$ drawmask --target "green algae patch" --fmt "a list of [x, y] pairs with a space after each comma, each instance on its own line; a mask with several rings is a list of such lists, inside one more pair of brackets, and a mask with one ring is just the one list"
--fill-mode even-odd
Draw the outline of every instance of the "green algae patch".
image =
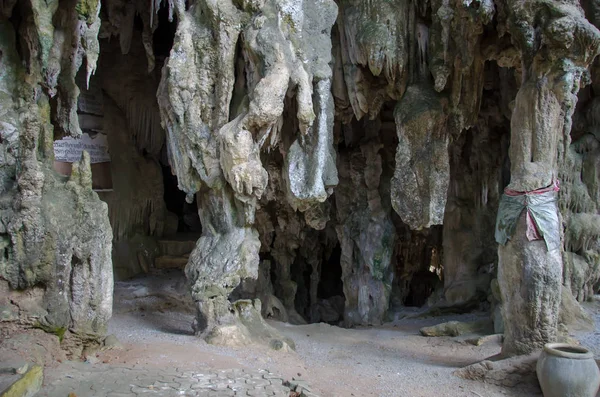
[[36, 328], [43, 330], [44, 332], [56, 335], [59, 339], [59, 342], [62, 342], [63, 339], [66, 331], [67, 331], [67, 327], [57, 327], [45, 325], [39, 322], [36, 322], [33, 327]]
[[78, 14], [81, 18], [86, 20], [88, 24], [93, 23], [96, 18], [99, 0], [79, 0], [76, 5], [75, 9]]

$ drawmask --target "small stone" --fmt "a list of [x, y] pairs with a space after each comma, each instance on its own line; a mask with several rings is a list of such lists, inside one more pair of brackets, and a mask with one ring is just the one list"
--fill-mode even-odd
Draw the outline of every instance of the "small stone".
[[91, 364], [95, 364], [99, 362], [99, 359], [93, 354], [88, 356], [87, 355], [85, 362]]
[[302, 394], [302, 397], [317, 397], [319, 396], [309, 391], [305, 390], [304, 390]]
[[480, 337], [466, 339], [465, 342], [471, 344], [475, 346], [479, 346], [485, 343], [492, 342], [496, 342], [501, 343], [503, 338], [503, 335], [499, 334], [491, 334], [493, 335], [488, 335]]
[[490, 319], [473, 322], [466, 322], [452, 321], [435, 325], [430, 327], [424, 327], [419, 330], [421, 335], [431, 337], [446, 336], [450, 336], [454, 337], [465, 334], [482, 332], [486, 333], [493, 330], [493, 326]]
[[311, 389], [307, 382], [302, 380], [298, 380], [297, 382], [296, 380], [297, 386], [297, 388], [300, 387], [304, 390], [309, 391], [311, 391]]
[[0, 364], [1, 365], [0, 369], [0, 373], [18, 374], [21, 375], [25, 373], [26, 373], [29, 368], [29, 364], [27, 362], [21, 361], [17, 361], [13, 362], [5, 363]]
[[17, 368], [15, 368], [15, 373], [18, 374], [22, 375], [26, 373], [29, 368], [29, 364], [25, 363], [25, 364]]
[[283, 341], [276, 339], [272, 339], [270, 342], [270, 347], [274, 350], [281, 350], [284, 348], [284, 344]]

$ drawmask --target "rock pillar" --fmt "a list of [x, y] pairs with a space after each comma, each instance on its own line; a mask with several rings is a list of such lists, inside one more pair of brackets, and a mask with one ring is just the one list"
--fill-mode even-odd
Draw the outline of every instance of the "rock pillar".
[[[511, 120], [511, 144], [509, 153], [511, 162], [511, 180], [507, 189], [520, 192], [532, 192], [552, 185], [557, 176], [557, 156], [563, 156], [565, 144], [568, 144], [571, 121], [581, 80], [586, 68], [598, 51], [599, 33], [585, 18], [577, 0], [558, 3], [541, 1], [520, 2], [511, 0], [509, 7], [509, 28], [514, 42], [521, 53], [522, 65], [522, 84], [517, 95]], [[562, 265], [561, 244], [549, 244], [549, 238], [561, 236], [558, 208], [555, 202], [548, 206], [546, 216], [552, 220], [539, 230], [545, 240], [532, 240], [526, 224], [527, 208], [512, 222], [514, 226], [506, 243], [499, 246], [499, 263], [498, 278], [503, 304], [503, 316], [505, 327], [505, 340], [502, 351], [504, 355], [526, 354], [554, 340], [556, 336], [562, 279]], [[525, 195], [525, 200], [530, 203], [535, 195]], [[505, 221], [499, 212], [498, 225]]]

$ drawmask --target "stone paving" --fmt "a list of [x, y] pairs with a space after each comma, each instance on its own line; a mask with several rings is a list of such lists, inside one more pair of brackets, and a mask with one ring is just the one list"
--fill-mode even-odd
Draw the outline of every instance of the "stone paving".
[[299, 379], [288, 381], [266, 370], [250, 370], [237, 369], [197, 371], [182, 370], [177, 368], [162, 369], [125, 367], [96, 364], [71, 362], [62, 364], [57, 368], [51, 370], [38, 397], [83, 397], [180, 396], [222, 397], [239, 396], [316, 397], [305, 382]]

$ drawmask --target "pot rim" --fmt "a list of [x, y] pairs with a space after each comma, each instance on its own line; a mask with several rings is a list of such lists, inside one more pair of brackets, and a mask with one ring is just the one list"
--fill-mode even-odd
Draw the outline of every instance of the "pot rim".
[[[593, 353], [586, 348], [582, 346], [565, 343], [549, 343], [544, 346], [544, 351], [549, 354], [555, 356], [572, 359], [593, 359]], [[561, 348], [567, 348], [571, 350], [571, 352], [557, 350]]]

